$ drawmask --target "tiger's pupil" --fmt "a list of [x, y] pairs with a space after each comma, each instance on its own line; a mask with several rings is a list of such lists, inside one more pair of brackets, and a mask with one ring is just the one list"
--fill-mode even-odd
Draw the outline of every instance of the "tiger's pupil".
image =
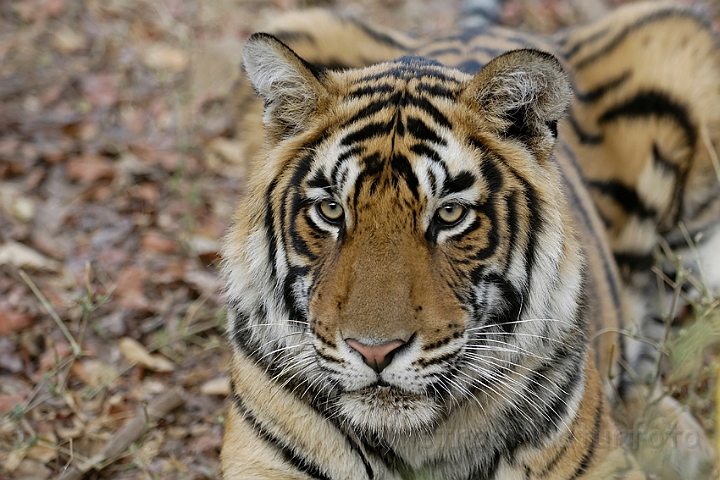
[[438, 219], [443, 223], [448, 224], [453, 224], [457, 222], [464, 216], [466, 209], [458, 204], [448, 204], [438, 209], [437, 214]]
[[322, 216], [327, 220], [331, 222], [337, 222], [343, 215], [344, 211], [340, 204], [334, 201], [328, 200], [323, 200], [319, 205], [319, 211]]

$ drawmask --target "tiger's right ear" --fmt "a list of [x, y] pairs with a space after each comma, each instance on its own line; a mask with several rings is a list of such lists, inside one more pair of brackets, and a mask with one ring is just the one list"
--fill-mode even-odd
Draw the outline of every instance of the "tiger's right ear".
[[264, 33], [255, 33], [248, 39], [243, 52], [243, 64], [247, 76], [257, 93], [261, 96], [265, 103], [263, 122], [269, 136], [277, 141], [292, 136], [303, 129], [317, 110], [320, 101], [328, 93], [321, 81], [325, 74], [324, 69], [312, 65], [302, 59], [287, 46], [275, 37]]

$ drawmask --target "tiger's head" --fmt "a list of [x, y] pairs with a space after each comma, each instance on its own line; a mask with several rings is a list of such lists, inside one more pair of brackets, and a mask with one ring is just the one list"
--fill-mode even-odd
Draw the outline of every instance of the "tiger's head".
[[269, 34], [254, 34], [245, 46], [244, 65], [248, 77], [265, 104], [266, 143], [255, 163], [247, 197], [241, 203], [223, 249], [231, 331], [235, 348], [261, 365], [283, 385], [358, 431], [386, 435], [431, 429], [454, 409], [471, 401], [486, 410], [514, 408], [538, 412], [552, 409], [569, 377], [577, 381], [585, 347], [582, 311], [582, 260], [572, 227], [558, 169], [552, 155], [556, 140], [556, 125], [570, 102], [571, 88], [557, 59], [535, 50], [512, 51], [495, 59], [474, 76], [413, 56], [358, 70], [333, 71], [310, 65]]

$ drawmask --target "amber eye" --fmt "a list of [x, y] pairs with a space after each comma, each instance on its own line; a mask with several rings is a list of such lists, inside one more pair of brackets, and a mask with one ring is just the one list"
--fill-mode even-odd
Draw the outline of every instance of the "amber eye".
[[438, 209], [436, 213], [436, 217], [439, 222], [447, 226], [451, 226], [459, 222], [464, 217], [467, 210], [464, 206], [457, 204], [450, 203], [452, 204], [447, 204]]
[[330, 223], [337, 223], [343, 218], [344, 211], [341, 205], [337, 202], [330, 200], [324, 200], [319, 203], [317, 207], [318, 211], [323, 218]]

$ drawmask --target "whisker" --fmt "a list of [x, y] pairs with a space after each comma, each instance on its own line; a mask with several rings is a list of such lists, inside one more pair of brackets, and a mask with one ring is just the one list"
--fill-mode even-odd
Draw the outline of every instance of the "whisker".
[[[561, 320], [552, 318], [529, 318], [527, 319], [517, 320], [510, 322], [503, 322], [503, 325], [509, 325], [522, 324], [536, 322], [547, 322], [566, 323]], [[486, 324], [467, 328], [466, 331], [477, 331], [495, 327], [500, 327], [500, 324], [494, 323]]]

